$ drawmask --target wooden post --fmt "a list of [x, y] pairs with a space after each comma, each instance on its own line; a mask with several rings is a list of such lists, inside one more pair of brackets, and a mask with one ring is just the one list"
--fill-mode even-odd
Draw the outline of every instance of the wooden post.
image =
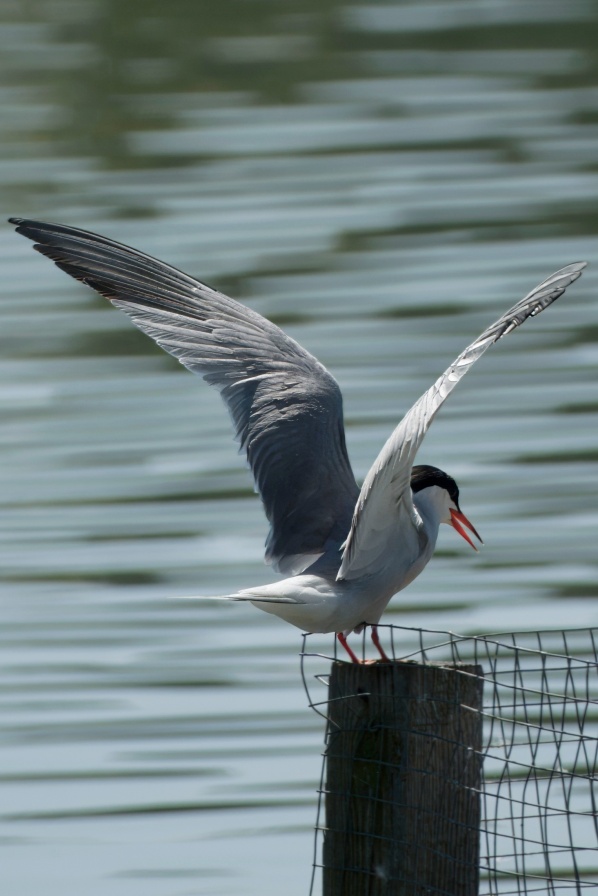
[[333, 663], [329, 693], [326, 798], [326, 824], [323, 847], [323, 896], [421, 896], [438, 893], [447, 896], [477, 896], [479, 883], [479, 842], [481, 774], [483, 669], [479, 666], [460, 664], [449, 666], [400, 662], [357, 665], [343, 662]]

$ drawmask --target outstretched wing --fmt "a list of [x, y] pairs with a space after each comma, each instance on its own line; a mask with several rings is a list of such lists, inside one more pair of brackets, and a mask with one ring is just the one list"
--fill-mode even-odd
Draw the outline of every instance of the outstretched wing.
[[390, 533], [396, 525], [398, 504], [402, 501], [412, 510], [410, 481], [412, 466], [418, 449], [437, 412], [453, 389], [483, 353], [494, 343], [517, 328], [528, 318], [538, 314], [559, 298], [570, 284], [577, 280], [586, 266], [585, 262], [571, 264], [556, 272], [539, 285], [488, 328], [470, 345], [459, 356], [408, 412], [387, 441], [364, 481], [355, 509], [338, 576], [339, 580], [357, 578], [380, 566], [379, 559], [389, 542]]
[[266, 559], [283, 572], [294, 574], [308, 567], [331, 543], [340, 544], [348, 530], [358, 492], [346, 451], [341, 394], [336, 381], [320, 362], [272, 323], [250, 309], [156, 259], [95, 234], [66, 226], [13, 218], [18, 232], [36, 242], [35, 248], [55, 262], [62, 270], [96, 290], [126, 312], [135, 324], [184, 365], [219, 390], [231, 414], [237, 438], [245, 451], [271, 527], [266, 546]]

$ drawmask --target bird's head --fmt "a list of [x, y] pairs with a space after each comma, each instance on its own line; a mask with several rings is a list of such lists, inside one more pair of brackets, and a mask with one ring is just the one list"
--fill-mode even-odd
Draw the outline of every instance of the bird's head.
[[476, 529], [459, 508], [459, 489], [454, 479], [446, 473], [435, 467], [427, 465], [419, 465], [412, 468], [411, 481], [411, 488], [414, 496], [419, 495], [419, 501], [414, 497], [415, 503], [421, 503], [424, 498], [427, 505], [433, 508], [439, 523], [445, 523], [452, 526], [477, 552], [478, 549], [468, 534], [466, 529], [470, 531], [482, 544], [483, 542]]

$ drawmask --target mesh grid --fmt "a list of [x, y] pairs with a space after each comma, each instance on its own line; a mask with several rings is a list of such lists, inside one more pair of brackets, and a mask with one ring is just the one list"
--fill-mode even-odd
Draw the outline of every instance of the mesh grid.
[[[480, 755], [483, 765], [480, 876], [479, 896], [518, 894], [581, 894], [598, 888], [598, 783], [595, 778], [598, 759], [598, 664], [595, 630], [544, 631], [472, 636], [391, 626], [378, 626], [388, 654], [394, 660], [409, 660], [424, 664], [473, 664], [482, 666], [484, 684], [482, 709], [483, 737]], [[330, 662], [347, 657], [327, 654], [317, 648], [331, 642], [320, 635], [305, 635], [301, 661], [303, 679], [311, 708], [327, 719]], [[325, 824], [323, 801], [326, 791], [326, 771], [324, 758], [320, 783], [311, 896], [317, 893]], [[330, 744], [331, 731], [328, 723], [325, 743]], [[365, 659], [365, 635], [360, 648]]]

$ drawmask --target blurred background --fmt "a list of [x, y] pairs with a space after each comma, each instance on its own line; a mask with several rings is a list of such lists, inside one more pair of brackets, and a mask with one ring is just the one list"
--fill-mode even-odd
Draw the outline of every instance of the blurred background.
[[[335, 0], [36, 0], [0, 2], [0, 183], [4, 215], [34, 216], [96, 230], [159, 257], [237, 297], [282, 326], [330, 368], [344, 391], [349, 454], [360, 481], [402, 413], [484, 327], [553, 270], [581, 258], [594, 264], [556, 306], [491, 351], [459, 387], [435, 423], [418, 458], [449, 471], [459, 481], [463, 508], [486, 540], [477, 556], [445, 526], [435, 558], [421, 577], [392, 603], [384, 622], [465, 633], [597, 624], [598, 263], [598, 0], [452, 0], [364, 3]], [[25, 896], [306, 895], [309, 886], [323, 722], [308, 708], [299, 673], [300, 633], [251, 607], [171, 602], [176, 593], [224, 593], [274, 578], [262, 561], [267, 525], [219, 398], [138, 332], [103, 300], [65, 276], [5, 225], [0, 236], [0, 477], [1, 585], [0, 878], [3, 892]]]

